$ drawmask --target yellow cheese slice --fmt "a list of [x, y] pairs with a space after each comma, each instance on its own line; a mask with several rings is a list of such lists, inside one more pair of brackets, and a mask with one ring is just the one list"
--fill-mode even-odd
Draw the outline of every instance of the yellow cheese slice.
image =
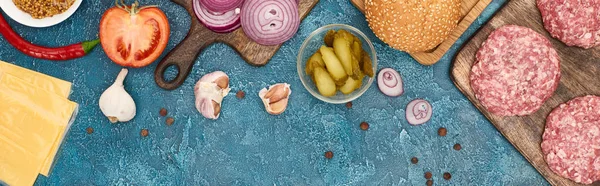
[[13, 75], [18, 77], [23, 80], [40, 88], [45, 89], [56, 94], [65, 98], [68, 98], [71, 91], [72, 85], [71, 83], [60, 79], [56, 78], [37, 72], [2, 61], [0, 61], [0, 72], [5, 72]]
[[35, 157], [23, 148], [20, 147], [13, 142], [5, 139], [0, 135], [0, 149], [3, 151], [0, 155], [0, 176], [0, 185], [7, 184], [10, 186], [32, 186], [37, 178], [39, 172], [36, 168], [40, 166], [44, 161]]
[[[68, 98], [71, 91], [72, 85], [71, 83], [60, 79], [56, 78], [15, 65], [6, 62], [0, 61], [0, 73], [4, 72], [12, 75], [17, 77], [22, 80], [40, 88], [42, 88], [48, 91], [56, 94], [65, 98]], [[66, 126], [66, 130], [59, 136], [61, 136], [57, 143], [53, 145], [51, 152], [55, 152], [50, 154], [45, 162], [43, 167], [40, 172], [43, 176], [48, 176], [57, 152], [61, 142], [70, 127]]]
[[[36, 178], [48, 155], [50, 148], [53, 143], [51, 138], [59, 133], [59, 126], [45, 125], [39, 123], [54, 123], [53, 119], [46, 118], [43, 113], [39, 114], [20, 100], [12, 97], [6, 90], [0, 93], [0, 101], [4, 104], [0, 104], [0, 109], [5, 112], [0, 112], [0, 151], [5, 152], [0, 154], [0, 179], [9, 185], [32, 185]], [[40, 134], [40, 129], [47, 132]]]
[[[38, 167], [33, 169], [37, 172], [48, 173], [58, 149], [76, 113], [77, 104], [46, 90], [30, 84], [19, 78], [7, 73], [0, 73], [0, 102], [4, 103], [0, 107], [4, 112], [0, 113], [0, 136], [17, 144], [22, 148], [29, 151], [43, 162]], [[0, 151], [3, 151], [1, 145]]]

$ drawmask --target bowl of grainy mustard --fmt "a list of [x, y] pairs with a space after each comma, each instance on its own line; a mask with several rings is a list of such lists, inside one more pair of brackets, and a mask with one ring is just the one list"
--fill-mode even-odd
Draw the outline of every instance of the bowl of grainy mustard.
[[0, 8], [12, 19], [24, 25], [32, 27], [47, 27], [55, 25], [62, 22], [71, 16], [78, 9], [82, 2], [82, 0], [0, 0]]

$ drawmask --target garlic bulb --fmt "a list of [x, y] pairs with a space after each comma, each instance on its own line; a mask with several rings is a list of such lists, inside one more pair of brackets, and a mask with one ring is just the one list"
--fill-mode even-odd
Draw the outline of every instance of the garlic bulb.
[[269, 114], [278, 115], [282, 113], [286, 110], [288, 103], [289, 97], [291, 93], [290, 85], [286, 83], [281, 83], [270, 86], [268, 90], [266, 87], [259, 92], [259, 96], [262, 100], [266, 110]]
[[217, 119], [220, 115], [221, 107], [223, 98], [228, 94], [230, 90], [229, 85], [229, 78], [223, 71], [217, 71], [212, 73], [207, 74], [200, 79], [196, 84], [194, 88], [195, 98], [196, 96], [196, 102], [195, 102], [197, 110], [206, 118], [211, 119]]
[[128, 73], [127, 69], [123, 68], [118, 75], [113, 85], [104, 91], [100, 98], [99, 103], [100, 108], [104, 115], [109, 119], [111, 123], [123, 122], [127, 122], [134, 118], [136, 114], [136, 106], [134, 101], [132, 97], [128, 94], [124, 88], [123, 82]]

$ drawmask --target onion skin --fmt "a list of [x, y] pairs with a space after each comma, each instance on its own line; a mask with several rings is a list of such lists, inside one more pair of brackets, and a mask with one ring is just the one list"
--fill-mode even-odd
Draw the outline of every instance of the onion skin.
[[246, 0], [241, 10], [241, 25], [246, 35], [257, 43], [268, 46], [281, 44], [292, 38], [298, 31], [300, 20], [298, 9], [298, 4], [296, 0]]
[[403, 85], [403, 81], [400, 75], [396, 70], [389, 68], [385, 68], [380, 71], [377, 78], [378, 86], [381, 92], [388, 96], [395, 97], [401, 96], [404, 92]]
[[234, 10], [234, 9], [239, 7], [243, 4], [244, 0], [193, 0], [195, 1], [199, 1], [202, 5], [206, 7], [207, 10], [214, 12], [226, 12]]

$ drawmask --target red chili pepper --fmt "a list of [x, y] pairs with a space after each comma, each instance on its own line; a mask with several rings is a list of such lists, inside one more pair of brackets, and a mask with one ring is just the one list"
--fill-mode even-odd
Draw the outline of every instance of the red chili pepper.
[[99, 39], [84, 42], [63, 47], [53, 48], [45, 47], [33, 44], [25, 40], [13, 30], [1, 14], [0, 15], [0, 34], [13, 46], [17, 49], [25, 54], [35, 58], [50, 60], [68, 60], [85, 56], [87, 54], [99, 43]]

